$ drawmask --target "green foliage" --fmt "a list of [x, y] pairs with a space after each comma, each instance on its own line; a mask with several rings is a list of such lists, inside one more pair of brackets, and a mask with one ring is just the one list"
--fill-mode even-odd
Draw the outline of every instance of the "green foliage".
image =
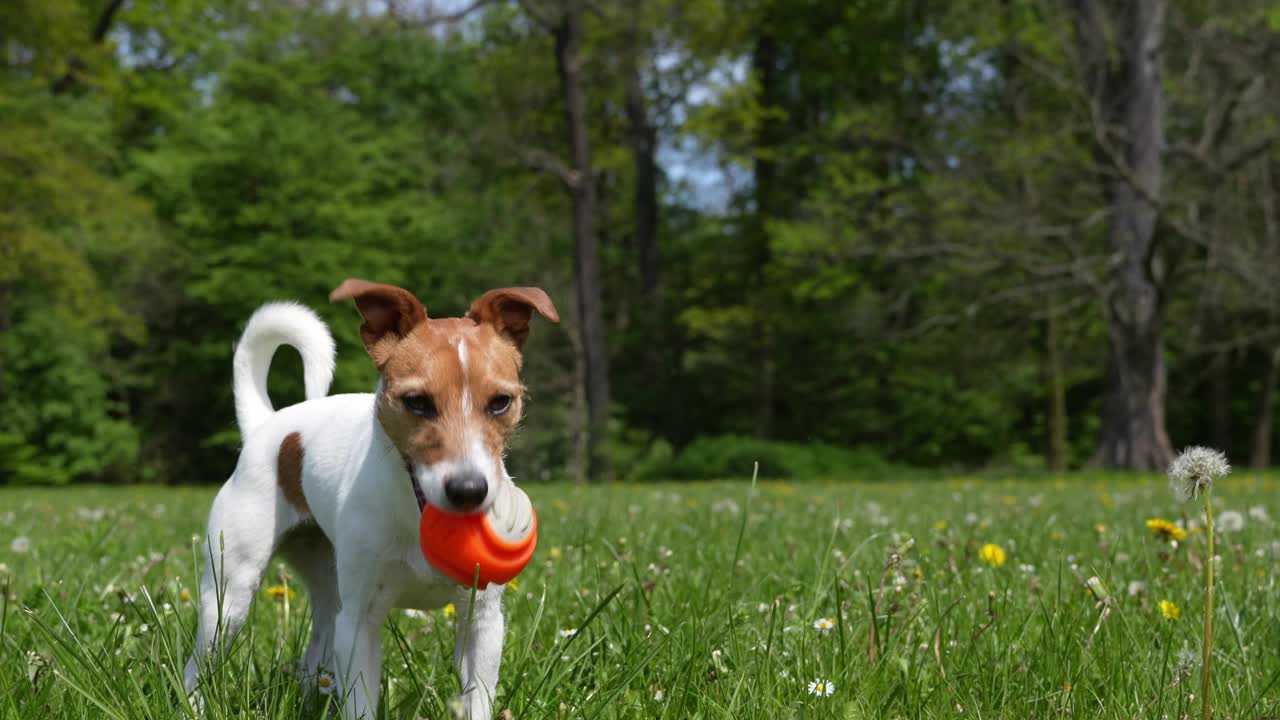
[[113, 161], [102, 104], [55, 97], [22, 79], [0, 85], [0, 135], [8, 140], [0, 170], [0, 254], [7, 260], [0, 268], [0, 325], [8, 329], [0, 335], [0, 429], [5, 438], [0, 454], [5, 479], [58, 484], [85, 477], [139, 480], [132, 465], [139, 451], [139, 431], [126, 406], [127, 394], [143, 382], [114, 352], [139, 346], [147, 335], [140, 313], [123, 300], [147, 281], [142, 275], [159, 237], [148, 205], [110, 172]]
[[751, 477], [755, 464], [759, 463], [759, 477], [774, 479], [802, 479], [846, 477], [874, 480], [881, 479], [895, 470], [891, 465], [870, 448], [846, 448], [817, 443], [793, 443], [763, 440], [726, 434], [725, 436], [702, 436], [675, 454], [663, 440], [656, 440], [628, 467], [633, 468], [627, 480], [689, 480]]
[[[1069, 20], [1061, 6], [1036, 2], [914, 2], [605, 0], [586, 14], [581, 62], [593, 153], [613, 409], [609, 450], [620, 478], [743, 474], [755, 459], [785, 477], [874, 464], [823, 449], [871, 448], [892, 464], [1036, 467], [1048, 446], [1051, 387], [1062, 386], [1069, 462], [1086, 462], [1096, 435], [1108, 340], [1099, 306], [1107, 265], [1089, 110], [1080, 102]], [[419, 293], [433, 316], [457, 315], [488, 287], [539, 284], [558, 302], [564, 325], [537, 324], [525, 355], [524, 380], [534, 400], [509, 462], [519, 478], [562, 478], [578, 461], [582, 406], [569, 201], [560, 177], [530, 168], [531, 158], [568, 156], [553, 38], [517, 3], [485, 3], [460, 24], [423, 26], [391, 9], [369, 13], [359, 3], [139, 0], [124, 3], [18, 0], [0, 10], [0, 482], [138, 481], [209, 482], [225, 478], [239, 443], [229, 382], [232, 345], [251, 311], [266, 300], [295, 299], [319, 310], [339, 341], [335, 392], [369, 391], [376, 375], [358, 340], [353, 309], [325, 304], [326, 293], [349, 275], [401, 284]], [[1172, 7], [1165, 65], [1169, 99], [1169, 233], [1198, 240], [1169, 261], [1169, 428], [1178, 445], [1211, 435], [1244, 457], [1265, 393], [1277, 311], [1259, 264], [1274, 255], [1274, 212], [1258, 205], [1275, 109], [1248, 83], [1267, 74], [1271, 7], [1198, 2]], [[642, 291], [635, 238], [637, 175], [624, 86], [634, 66], [658, 137], [658, 290]], [[303, 397], [297, 356], [282, 352], [269, 379], [277, 407]], [[1216, 385], [1215, 413], [1206, 413], [1205, 351], [1227, 359], [1215, 372], [1245, 379]], [[1057, 383], [1047, 382], [1046, 316], [1056, 317]], [[1210, 132], [1221, 107], [1234, 107], [1218, 135]]]

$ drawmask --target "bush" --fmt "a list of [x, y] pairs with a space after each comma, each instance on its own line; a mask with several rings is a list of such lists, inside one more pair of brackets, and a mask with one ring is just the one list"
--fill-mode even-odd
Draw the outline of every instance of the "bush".
[[807, 444], [771, 441], [732, 435], [700, 437], [673, 457], [669, 447], [656, 447], [632, 468], [618, 468], [622, 476], [630, 480], [689, 480], [750, 477], [754, 464], [759, 462], [759, 477], [767, 479], [808, 479], [828, 477], [876, 479], [891, 471], [892, 466], [874, 451], [867, 448], [845, 448], [822, 444]]

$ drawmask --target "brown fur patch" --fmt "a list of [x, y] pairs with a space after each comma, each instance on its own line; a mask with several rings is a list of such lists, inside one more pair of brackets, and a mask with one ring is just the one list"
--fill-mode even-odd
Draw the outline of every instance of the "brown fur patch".
[[287, 502], [300, 512], [309, 514], [309, 507], [302, 489], [302, 472], [304, 451], [300, 433], [292, 432], [285, 437], [280, 446], [277, 461], [277, 479], [278, 485]]
[[[378, 418], [396, 447], [414, 462], [430, 465], [465, 454], [467, 438], [477, 436], [496, 466], [487, 470], [492, 478], [501, 474], [498, 462], [509, 435], [517, 427], [521, 414], [520, 351], [492, 325], [467, 319], [427, 319], [398, 344], [382, 367], [384, 389], [378, 400]], [[416, 417], [404, 409], [402, 397], [414, 393], [430, 395], [438, 411], [438, 417], [428, 420]], [[493, 417], [484, 410], [492, 398], [500, 394], [512, 395], [512, 407], [502, 416]], [[465, 344], [467, 361], [465, 370], [458, 351], [458, 343]]]

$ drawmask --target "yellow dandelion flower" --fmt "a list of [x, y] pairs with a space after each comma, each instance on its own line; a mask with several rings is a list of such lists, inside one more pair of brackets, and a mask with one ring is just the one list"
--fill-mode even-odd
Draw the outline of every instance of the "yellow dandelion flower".
[[934, 530], [939, 531], [944, 531], [947, 527], [947, 523], [942, 520], [935, 522], [933, 526]]
[[187, 589], [183, 588], [179, 594], [179, 598], [181, 602], [190, 602], [192, 598], [190, 593]]
[[1158, 606], [1163, 617], [1170, 620], [1178, 620], [1181, 615], [1181, 610], [1174, 602], [1166, 599], [1159, 601]]
[[506, 589], [509, 591], [517, 591], [519, 588], [519, 582], [517, 578], [512, 578], [506, 585]]
[[983, 561], [995, 567], [1001, 567], [1006, 561], [1006, 552], [998, 545], [989, 543], [982, 546], [979, 552], [979, 558]]
[[1161, 518], [1153, 518], [1146, 521], [1146, 526], [1154, 532], [1159, 537], [1164, 540], [1182, 541], [1186, 538], [1187, 534], [1184, 529], [1169, 521]]
[[1095, 532], [1099, 534], [1104, 534], [1107, 529], [1106, 525], [1100, 522], [1099, 523], [1095, 523], [1094, 528]]
[[290, 602], [296, 598], [296, 593], [291, 589], [283, 585], [274, 585], [266, 589], [267, 596], [276, 601], [282, 601], [287, 598]]
[[562, 549], [558, 546], [553, 546], [550, 550], [550, 555], [553, 560], [557, 560], [561, 558], [562, 554]]
[[455, 618], [457, 614], [456, 606], [452, 603], [448, 603], [443, 608], [443, 615], [447, 618]]

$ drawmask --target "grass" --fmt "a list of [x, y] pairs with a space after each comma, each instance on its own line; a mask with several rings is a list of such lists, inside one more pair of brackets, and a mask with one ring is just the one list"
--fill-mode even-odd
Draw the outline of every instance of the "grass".
[[[1198, 715], [1204, 533], [1193, 531], [1177, 549], [1153, 536], [1144, 521], [1155, 516], [1191, 523], [1196, 507], [1176, 504], [1160, 478], [1070, 477], [1035, 482], [966, 480], [837, 484], [718, 483], [596, 487], [532, 486], [542, 536], [534, 562], [508, 594], [508, 631], [499, 701], [518, 719], [556, 718], [1180, 718]], [[213, 490], [146, 488], [0, 489], [0, 582], [5, 600], [0, 618], [0, 718], [179, 718], [180, 670], [193, 639], [196, 545]], [[1275, 571], [1280, 554], [1280, 481], [1268, 476], [1230, 478], [1215, 489], [1215, 508], [1244, 513], [1244, 530], [1219, 535], [1213, 712], [1219, 718], [1275, 717], [1280, 711], [1280, 596]], [[305, 643], [308, 619], [304, 592], [267, 594], [268, 585], [294, 586], [287, 568], [273, 564], [249, 624], [207, 698], [212, 717], [229, 718], [320, 717], [300, 699], [291, 670]], [[397, 611], [386, 625], [383, 718], [442, 718], [459, 684], [451, 667], [455, 618], [442, 610], [412, 617]], [[979, 558], [987, 543], [1000, 546], [1007, 560], [998, 567]], [[832, 682], [832, 696], [811, 697], [806, 685], [815, 678]], [[1166, 619], [1157, 606], [1162, 599], [1180, 606], [1180, 619]], [[25, 553], [10, 546], [19, 537], [30, 538]], [[814, 629], [821, 618], [830, 619], [830, 631]]]

